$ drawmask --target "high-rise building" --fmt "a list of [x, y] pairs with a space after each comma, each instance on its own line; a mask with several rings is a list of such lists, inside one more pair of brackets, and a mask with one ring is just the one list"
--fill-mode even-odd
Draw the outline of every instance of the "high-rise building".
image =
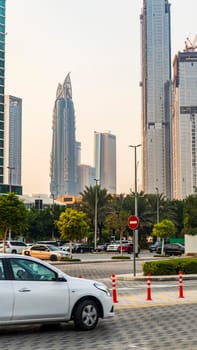
[[5, 7], [6, 1], [4, 0], [0, 0], [0, 184], [3, 184], [4, 180], [4, 88], [5, 68]]
[[109, 133], [102, 133], [94, 132], [94, 156], [95, 174], [95, 178], [99, 181], [99, 185], [103, 188], [107, 189], [108, 192], [112, 194], [116, 194], [116, 136]]
[[5, 111], [4, 126], [5, 130], [4, 143], [4, 183], [12, 185], [21, 185], [21, 159], [22, 137], [22, 99], [14, 96], [7, 95], [5, 98]]
[[194, 193], [197, 187], [197, 88], [197, 53], [193, 47], [186, 47], [185, 52], [179, 52], [175, 57], [173, 63], [174, 72], [173, 77], [173, 101], [172, 124], [173, 156], [173, 194], [174, 198], [183, 199], [187, 196]]
[[79, 184], [79, 188], [78, 193], [83, 192], [86, 186], [88, 187], [92, 186], [93, 188], [95, 185], [95, 168], [88, 165], [82, 164], [81, 163], [78, 167], [78, 172]]
[[79, 159], [79, 145], [76, 141], [75, 132], [75, 112], [72, 97], [72, 89], [70, 77], [68, 73], [63, 83], [58, 85], [53, 113], [52, 134], [52, 143], [51, 162], [50, 175], [51, 179], [50, 188], [51, 194], [58, 198], [66, 194], [73, 195], [77, 195], [77, 164], [76, 155]]
[[171, 159], [171, 45], [170, 14], [170, 5], [168, 0], [144, 0], [142, 12], [140, 17], [141, 25], [141, 44], [142, 50], [141, 54], [142, 66], [142, 79], [140, 84], [142, 88], [142, 187], [145, 193], [155, 193], [156, 188], [168, 198], [171, 198], [172, 192], [171, 183], [172, 179], [171, 170], [172, 172]]

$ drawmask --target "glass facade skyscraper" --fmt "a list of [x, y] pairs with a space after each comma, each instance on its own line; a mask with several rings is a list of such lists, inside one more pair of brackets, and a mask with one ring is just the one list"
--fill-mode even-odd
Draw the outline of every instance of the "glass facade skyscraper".
[[99, 185], [103, 188], [107, 189], [108, 192], [112, 194], [116, 194], [116, 136], [109, 133], [101, 133], [95, 132], [94, 137], [94, 162], [96, 179], [99, 180]]
[[172, 125], [173, 155], [173, 197], [181, 200], [185, 198], [190, 194], [194, 194], [197, 187], [197, 88], [197, 52], [193, 49], [189, 49], [184, 52], [179, 52], [175, 57], [173, 63], [174, 72], [173, 77], [173, 102]]
[[4, 88], [5, 68], [5, 9], [6, 1], [4, 0], [0, 0], [0, 184], [3, 184], [4, 180]]
[[156, 188], [168, 198], [171, 198], [172, 194], [171, 173], [172, 169], [171, 164], [171, 56], [170, 5], [168, 0], [144, 0], [142, 12], [140, 17], [141, 25], [141, 48], [142, 77], [141, 81], [142, 93], [142, 187], [145, 193], [155, 193]]
[[74, 106], [72, 98], [72, 89], [70, 77], [68, 73], [63, 83], [58, 85], [53, 113], [52, 136], [51, 166], [50, 171], [51, 180], [50, 187], [50, 193], [56, 197], [62, 196], [66, 194], [73, 195], [77, 195], [77, 162], [76, 158], [79, 158], [78, 153], [79, 144], [76, 142], [75, 133], [75, 115]]
[[21, 185], [21, 159], [22, 137], [22, 99], [8, 94], [5, 98], [5, 108], [4, 129], [5, 133], [4, 142], [5, 147], [4, 148], [4, 182], [8, 184], [17, 185]]

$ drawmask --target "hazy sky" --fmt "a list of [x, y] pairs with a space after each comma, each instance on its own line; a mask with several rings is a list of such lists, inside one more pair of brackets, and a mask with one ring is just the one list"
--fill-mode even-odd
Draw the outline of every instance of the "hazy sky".
[[[94, 136], [94, 131], [103, 132], [110, 132], [117, 137], [117, 193], [128, 193], [130, 188], [134, 189], [134, 152], [128, 145], [135, 145], [141, 142], [141, 94], [139, 84], [141, 72], [140, 63], [140, 16], [143, 0], [7, 0], [6, 53], [6, 86], [5, 93], [23, 98], [22, 176], [23, 194], [44, 193], [49, 194], [49, 187], [50, 179], [49, 174], [52, 131], [52, 113], [58, 82], [62, 83], [67, 73], [71, 71], [71, 78], [76, 117], [76, 138], [82, 143], [81, 163], [93, 166]], [[184, 47], [185, 39], [189, 36], [192, 42], [197, 32], [197, 23], [196, 19], [197, 7], [197, 0], [171, 0], [172, 59], [176, 51], [181, 51]], [[138, 151], [139, 169], [141, 165], [140, 158], [140, 153]], [[138, 174], [140, 184], [140, 168]]]

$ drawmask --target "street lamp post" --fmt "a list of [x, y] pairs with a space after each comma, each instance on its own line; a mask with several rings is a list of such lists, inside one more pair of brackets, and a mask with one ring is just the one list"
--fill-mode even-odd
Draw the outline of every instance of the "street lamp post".
[[52, 240], [54, 240], [54, 220], [55, 216], [54, 209], [54, 194], [53, 193], [51, 194], [52, 198], [52, 216], [53, 220], [52, 227]]
[[94, 248], [96, 252], [97, 244], [97, 219], [98, 213], [97, 215], [98, 209], [98, 200], [97, 196], [98, 198], [97, 188], [97, 184], [99, 181], [99, 179], [94, 179], [95, 183], [96, 183], [95, 188], [95, 225], [94, 240]]
[[9, 192], [13, 191], [12, 190], [12, 171], [16, 168], [9, 166], [6, 167], [9, 169]]
[[159, 190], [156, 186], [155, 190], [156, 188], [157, 196], [157, 223], [159, 223], [159, 219], [160, 221], [159, 216]]
[[[9, 191], [11, 194], [12, 190], [12, 171], [16, 168], [9, 166], [6, 167], [9, 169]], [[11, 240], [11, 228], [9, 228], [8, 239]]]
[[[141, 144], [137, 144], [139, 145], [129, 145], [129, 147], [134, 148], [134, 155], [135, 173], [135, 216], [138, 216], [138, 206], [137, 189], [137, 148], [141, 146]], [[138, 231], [137, 228], [134, 232], [134, 258], [138, 256]]]

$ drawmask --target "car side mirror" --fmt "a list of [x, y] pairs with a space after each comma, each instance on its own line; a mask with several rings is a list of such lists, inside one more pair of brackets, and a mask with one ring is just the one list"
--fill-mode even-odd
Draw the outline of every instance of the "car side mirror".
[[57, 281], [62, 282], [66, 282], [67, 281], [65, 277], [61, 275], [58, 275], [57, 277]]

